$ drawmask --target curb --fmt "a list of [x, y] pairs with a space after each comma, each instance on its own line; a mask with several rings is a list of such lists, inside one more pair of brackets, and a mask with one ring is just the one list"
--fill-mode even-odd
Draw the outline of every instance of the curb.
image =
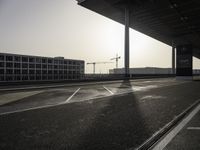
[[[197, 107], [199, 103], [200, 105], [200, 99], [199, 99], [190, 106], [186, 109], [180, 114], [174, 118], [171, 122], [167, 123], [163, 128], [156, 132], [153, 136], [148, 139], [141, 145], [137, 148], [135, 149], [138, 150], [150, 150], [155, 146], [157, 142], [161, 139], [182, 120], [196, 107]], [[128, 150], [132, 150], [135, 148], [132, 148]]]

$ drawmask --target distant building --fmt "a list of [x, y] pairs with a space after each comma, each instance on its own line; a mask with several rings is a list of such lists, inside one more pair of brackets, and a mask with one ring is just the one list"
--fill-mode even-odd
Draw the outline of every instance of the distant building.
[[[172, 74], [172, 68], [165, 68], [149, 67], [146, 67], [142, 68], [130, 68], [130, 71], [129, 69], [130, 74], [137, 74], [135, 75], [140, 74]], [[124, 74], [125, 70], [124, 72], [124, 68], [116, 68], [118, 69], [114, 68], [116, 69], [110, 69], [109, 72], [111, 74]], [[200, 70], [196, 69], [194, 69], [193, 72], [193, 74], [200, 74]]]
[[53, 58], [49, 57], [34, 56], [24, 55], [12, 54], [4, 53], [0, 53], [0, 81], [28, 81], [59, 80], [67, 80], [80, 79], [84, 74], [84, 61], [80, 60], [64, 59], [64, 57], [57, 57]]

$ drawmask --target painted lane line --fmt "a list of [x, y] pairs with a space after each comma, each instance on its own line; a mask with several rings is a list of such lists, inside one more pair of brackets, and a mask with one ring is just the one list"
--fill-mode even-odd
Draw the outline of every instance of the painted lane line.
[[[32, 110], [42, 109], [47, 108], [59, 106], [67, 103], [61, 102], [63, 103], [51, 104], [41, 106], [28, 108], [24, 109], [17, 110], [4, 112], [0, 113], [0, 116], [11, 114], [17, 113], [24, 112]], [[93, 100], [97, 99], [110, 97], [114, 96], [118, 96], [131, 93], [134, 91], [126, 91], [128, 92], [123, 92], [111, 95], [107, 95], [103, 96], [95, 97], [81, 100], [77, 102], [73, 102], [73, 103], [77, 103], [80, 102]]]
[[185, 126], [199, 111], [200, 109], [200, 104], [185, 118], [173, 129], [172, 130], [169, 134], [166, 135], [162, 140], [158, 142], [152, 150], [161, 150], [165, 148], [172, 140]]
[[102, 87], [106, 90], [112, 95], [114, 94], [112, 91], [107, 88], [107, 87], [104, 86]]
[[[55, 104], [51, 104], [40, 106], [28, 108], [17, 110], [10, 111], [4, 112], [0, 112], [0, 116], [11, 114], [23, 112], [34, 110], [47, 108], [54, 107], [65, 104], [67, 103], [61, 102], [61, 103]], [[126, 91], [117, 93], [110, 95], [101, 96], [97, 97], [89, 98], [84, 99], [77, 102], [73, 102], [73, 103], [77, 103], [80, 102], [93, 100], [97, 99], [110, 97], [114, 96], [118, 96], [132, 93], [135, 91], [132, 90], [128, 90]]]
[[[68, 103], [61, 102], [63, 103], [51, 104], [41, 106], [28, 108], [24, 109], [17, 110], [4, 112], [0, 113], [0, 116], [11, 114], [17, 113], [24, 112], [32, 110], [34, 110], [46, 108], [54, 107], [66, 104]], [[110, 97], [123, 95], [126, 94], [132, 93], [134, 91], [128, 91], [126, 92], [122, 92], [111, 95], [107, 95], [96, 97], [89, 98], [85, 99], [75, 102], [70, 102], [72, 103], [76, 103], [80, 102], [93, 100], [97, 99]]]
[[67, 99], [66, 100], [64, 103], [66, 103], [70, 101], [73, 97], [81, 88], [79, 88]]
[[43, 105], [45, 106], [32, 107], [30, 108], [17, 110], [4, 112], [0, 113], [0, 116], [12, 114], [17, 113], [29, 111], [33, 110], [37, 110], [40, 109], [53, 107], [61, 105], [61, 103], [57, 103], [59, 104], [51, 105], [53, 104]]
[[[118, 83], [122, 83], [123, 80], [115, 80], [113, 81], [103, 81], [99, 82], [87, 83], [89, 82], [85, 83], [81, 83], [75, 84], [77, 83], [72, 84], [68, 84], [52, 85], [54, 86], [50, 85], [42, 86], [40, 85], [36, 87], [37, 86], [29, 87], [24, 87], [12, 88], [0, 89], [0, 91], [6, 91], [21, 90], [34, 89], [32, 90], [37, 89], [52, 88], [68, 87], [75, 86], [95, 85], [98, 84], [109, 84]], [[130, 82], [134, 82], [135, 83], [143, 81], [141, 82], [143, 82], [147, 80], [149, 80], [153, 82], [153, 81], [158, 80], [163, 81], [160, 79], [164, 79], [167, 80], [164, 78], [148, 79], [141, 79], [137, 78], [139, 79], [130, 79]], [[171, 78], [168, 79], [172, 80]]]
[[200, 127], [188, 127], [187, 130], [200, 130]]

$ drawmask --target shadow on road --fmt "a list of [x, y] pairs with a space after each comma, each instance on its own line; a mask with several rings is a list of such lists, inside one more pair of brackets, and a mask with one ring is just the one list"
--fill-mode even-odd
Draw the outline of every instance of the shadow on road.
[[[80, 138], [80, 141], [78, 141], [76, 149], [93, 150], [122, 150], [127, 149], [131, 147], [136, 147], [140, 145], [145, 136], [145, 138], [150, 136], [148, 131], [145, 125], [142, 114], [140, 113], [140, 109], [137, 98], [133, 92], [125, 96], [116, 96], [108, 98], [96, 103], [105, 106], [97, 113], [93, 122]], [[128, 86], [131, 87], [129, 80], [124, 80], [121, 84], [119, 88], [123, 88]]]

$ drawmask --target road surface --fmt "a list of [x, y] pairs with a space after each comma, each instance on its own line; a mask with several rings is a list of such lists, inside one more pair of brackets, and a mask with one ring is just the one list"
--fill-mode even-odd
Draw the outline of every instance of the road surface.
[[[124, 81], [83, 84], [72, 86], [64, 86], [52, 88], [32, 88], [8, 91], [1, 91], [0, 98], [0, 150], [6, 150], [10, 149], [15, 150], [33, 150], [37, 149], [42, 150], [46, 149], [59, 150], [65, 149], [68, 150], [120, 150], [133, 149], [137, 148], [153, 135], [194, 103], [200, 99], [200, 82], [196, 81], [181, 81], [171, 78], [165, 79], [152, 79]], [[165, 148], [167, 149], [177, 148], [171, 140]], [[200, 145], [196, 142], [196, 148], [200, 149]], [[190, 131], [191, 137], [194, 134]], [[193, 136], [197, 138], [197, 141], [199, 136]]]

